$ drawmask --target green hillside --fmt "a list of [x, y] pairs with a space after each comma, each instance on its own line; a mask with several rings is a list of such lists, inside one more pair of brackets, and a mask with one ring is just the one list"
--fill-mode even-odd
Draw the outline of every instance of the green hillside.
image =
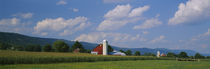
[[[61, 39], [46, 38], [34, 37], [24, 35], [16, 33], [0, 32], [0, 43], [6, 43], [11, 45], [20, 46], [35, 45], [40, 45], [42, 46], [46, 44], [51, 44], [57, 40], [61, 40], [65, 42], [70, 46], [72, 46], [75, 42], [76, 41], [72, 41]], [[90, 43], [86, 42], [81, 42], [82, 45], [87, 49], [92, 49], [99, 44]]]
[[43, 45], [48, 43], [51, 44], [58, 39], [43, 38], [33, 37], [23, 35], [16, 33], [10, 33], [4, 32], [0, 32], [0, 42], [5, 43], [11, 44], [14, 45], [22, 45], [26, 46], [24, 45], [34, 44], [38, 44]]

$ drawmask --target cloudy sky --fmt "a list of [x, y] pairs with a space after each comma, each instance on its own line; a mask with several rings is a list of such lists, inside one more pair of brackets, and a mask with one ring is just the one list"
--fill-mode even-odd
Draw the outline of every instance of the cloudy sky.
[[104, 39], [108, 40], [110, 44], [116, 46], [120, 47], [137, 48], [157, 48], [180, 49], [188, 49], [197, 51], [203, 53], [210, 53], [210, 0], [0, 0], [0, 32], [13, 32], [31, 36], [49, 38], [54, 38], [70, 40], [76, 40], [94, 43], [100, 43]]

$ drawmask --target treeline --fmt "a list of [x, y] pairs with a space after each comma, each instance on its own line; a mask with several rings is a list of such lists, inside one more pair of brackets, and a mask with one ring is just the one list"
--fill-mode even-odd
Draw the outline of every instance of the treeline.
[[58, 40], [56, 41], [52, 44], [47, 44], [43, 46], [36, 44], [31, 44], [24, 46], [12, 45], [8, 43], [0, 43], [0, 50], [11, 50], [20, 51], [24, 51], [39, 52], [72, 52], [76, 49], [79, 49], [79, 52], [84, 53], [89, 53], [92, 51], [90, 50], [85, 49], [81, 43], [77, 41], [71, 46], [68, 45], [68, 44], [61, 40]]
[[155, 54], [151, 53], [147, 53], [141, 54], [141, 52], [139, 51], [135, 51], [134, 53], [130, 50], [125, 50], [127, 51], [122, 50], [118, 50], [123, 53], [124, 53], [128, 56], [157, 56]]
[[121, 50], [118, 51], [125, 53], [127, 56], [157, 56], [154, 54], [149, 52], [147, 53], [141, 54], [141, 52], [139, 51], [135, 51], [134, 53], [130, 50], [125, 50], [127, 51]]
[[169, 52], [167, 55], [167, 57], [175, 57], [182, 58], [186, 58], [199, 59], [203, 59], [208, 58], [208, 60], [210, 56], [204, 57], [206, 56], [204, 56], [199, 53], [197, 53], [193, 56], [187, 56], [189, 55], [185, 52], [181, 52], [178, 54], [173, 53]]
[[[161, 57], [168, 57], [181, 58], [186, 58], [199, 59], [206, 59], [204, 58], [209, 59], [210, 59], [210, 56], [206, 56], [206, 57], [202, 55], [199, 53], [197, 53], [193, 56], [188, 56], [186, 52], [180, 52], [179, 54], [175, 54], [175, 53], [170, 52], [168, 53], [164, 56]], [[121, 50], [119, 51], [122, 52], [126, 54], [128, 56], [157, 56], [155, 54], [151, 53], [148, 52], [148, 53], [141, 54], [140, 51], [135, 51], [135, 53], [131, 53], [133, 52], [130, 50], [125, 51]]]

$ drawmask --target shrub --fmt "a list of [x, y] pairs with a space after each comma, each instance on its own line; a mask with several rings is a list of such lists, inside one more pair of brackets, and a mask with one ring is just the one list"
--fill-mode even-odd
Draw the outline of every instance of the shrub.
[[52, 46], [53, 50], [53, 51], [58, 52], [68, 52], [69, 50], [69, 48], [68, 43], [67, 45], [64, 41], [58, 40], [53, 43], [53, 48]]
[[127, 50], [126, 53], [126, 55], [130, 56], [131, 54], [132, 56], [132, 51], [131, 50]]
[[196, 53], [194, 57], [197, 59], [204, 59], [205, 57], [198, 53]]
[[49, 44], [47, 44], [42, 47], [42, 51], [47, 52], [53, 51], [52, 50], [52, 46]]
[[167, 55], [167, 57], [176, 57], [177, 55], [175, 53], [169, 52]]
[[180, 58], [188, 58], [188, 56], [186, 52], [179, 52], [181, 53], [177, 56]]
[[72, 48], [72, 52], [73, 51], [78, 48], [80, 49], [80, 52], [86, 52], [86, 51], [83, 46], [79, 41], [77, 41], [73, 44]]
[[134, 55], [136, 56], [140, 56], [140, 54], [141, 56], [140, 51], [136, 51]]

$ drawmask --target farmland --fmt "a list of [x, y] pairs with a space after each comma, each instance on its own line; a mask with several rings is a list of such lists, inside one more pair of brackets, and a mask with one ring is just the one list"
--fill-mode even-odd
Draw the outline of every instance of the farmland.
[[69, 62], [67, 63], [72, 62], [88, 62], [105, 61], [114, 61], [131, 60], [158, 60], [156, 59], [160, 60], [163, 59], [166, 60], [166, 59], [170, 60], [174, 58], [158, 58], [150, 56], [109, 56], [93, 55], [85, 53], [66, 53], [50, 52], [32, 52], [16, 51], [12, 51], [0, 50], [0, 64], [38, 64], [42, 63], [40, 64], [47, 63], [62, 63]]
[[47, 64], [22, 64], [8, 65], [4, 65], [0, 66], [0, 69], [210, 69], [209, 67], [210, 65], [210, 61], [199, 61], [187, 62], [171, 60], [138, 60], [136, 61], [115, 61], [97, 62], [88, 62], [70, 63], [65, 63]]
[[67, 69], [137, 69], [141, 68], [146, 69], [190, 69], [208, 69], [210, 65], [210, 60], [208, 59], [203, 60], [199, 61], [177, 61], [173, 58], [165, 58], [167, 57], [158, 58], [150, 56], [109, 56], [93, 55], [86, 53], [68, 53], [48, 52], [34, 52], [16, 51], [0, 50], [0, 63], [4, 65], [0, 65], [0, 69], [60, 69], [58, 68]]

